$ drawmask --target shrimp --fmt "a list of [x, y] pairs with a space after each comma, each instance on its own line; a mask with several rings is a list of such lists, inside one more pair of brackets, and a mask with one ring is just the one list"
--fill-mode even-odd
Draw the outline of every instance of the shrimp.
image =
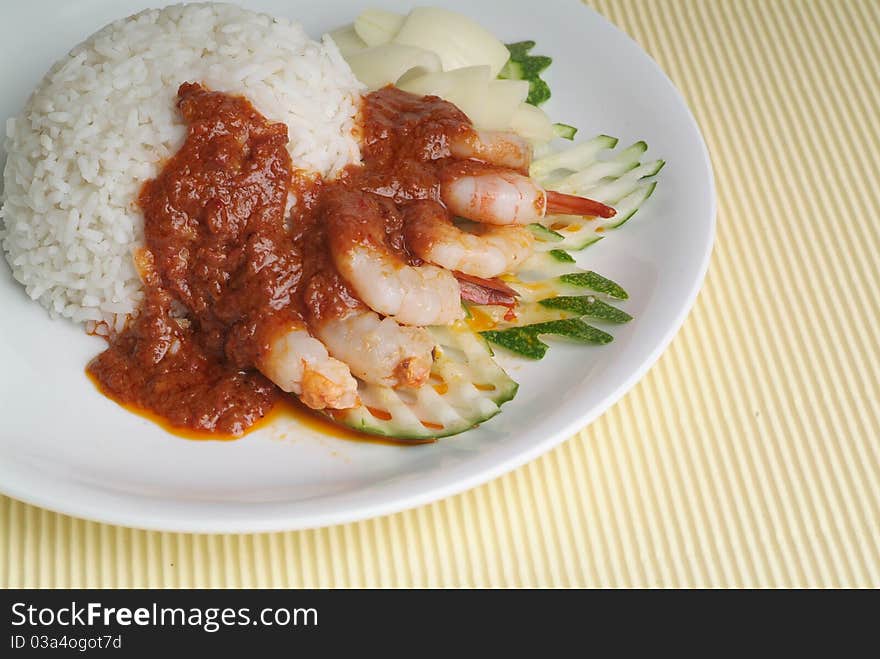
[[345, 409], [353, 407], [358, 403], [357, 383], [346, 364], [330, 356], [323, 344], [312, 336], [301, 322], [293, 321], [274, 329], [267, 343], [269, 350], [259, 357], [256, 365], [261, 372], [284, 391], [296, 393], [305, 405], [313, 409]]
[[530, 143], [513, 132], [468, 130], [460, 132], [450, 137], [449, 142], [450, 153], [455, 158], [461, 160], [471, 159], [517, 171], [524, 174], [528, 173], [532, 158], [532, 149]]
[[367, 382], [390, 387], [406, 386], [419, 387], [425, 384], [429, 376], [433, 360], [434, 341], [424, 328], [401, 326], [390, 318], [382, 318], [353, 297], [335, 271], [324, 270], [313, 276], [307, 285], [304, 297], [311, 329], [324, 344], [332, 356], [346, 363], [355, 376]]
[[479, 222], [497, 225], [533, 223], [549, 214], [613, 217], [616, 211], [612, 208], [594, 200], [543, 189], [527, 176], [508, 170], [467, 162], [453, 164], [443, 172], [440, 193], [443, 202], [452, 213]]
[[322, 208], [330, 254], [336, 269], [360, 300], [377, 313], [391, 317], [401, 324], [421, 326], [450, 324], [463, 317], [458, 282], [450, 271], [432, 265], [412, 266], [407, 263], [401, 239], [402, 220], [398, 217], [391, 201], [377, 195], [358, 190], [341, 189], [338, 194], [329, 195]]
[[466, 232], [454, 225], [448, 211], [436, 201], [425, 200], [411, 203], [404, 207], [405, 225], [405, 235], [409, 248], [421, 259], [448, 269], [487, 279], [516, 270], [517, 266], [531, 255], [533, 248], [533, 237], [529, 230], [520, 226], [480, 226], [476, 234]]
[[315, 327], [315, 332], [333, 356], [344, 361], [355, 376], [365, 381], [389, 387], [420, 387], [427, 382], [433, 362], [434, 342], [425, 328], [400, 326], [391, 318], [383, 318], [369, 310], [351, 313], [341, 318], [329, 319]]

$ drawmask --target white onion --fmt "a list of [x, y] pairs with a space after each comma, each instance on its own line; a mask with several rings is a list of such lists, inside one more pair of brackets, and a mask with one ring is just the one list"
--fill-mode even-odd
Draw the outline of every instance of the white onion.
[[329, 35], [336, 45], [343, 57], [346, 58], [355, 53], [367, 48], [367, 44], [359, 37], [355, 30], [353, 25], [350, 25], [336, 29], [330, 32]]
[[367, 9], [358, 16], [354, 23], [354, 29], [359, 37], [370, 47], [384, 44], [390, 42], [399, 31], [405, 20], [404, 15], [377, 9]]
[[471, 19], [455, 12], [436, 8], [417, 8], [410, 11], [392, 42], [406, 45], [417, 46], [435, 52], [440, 56], [444, 71], [479, 65], [488, 65], [492, 78], [496, 77], [508, 59], [510, 54], [505, 46], [489, 32]]
[[555, 136], [551, 120], [544, 111], [537, 107], [523, 102], [513, 115], [509, 128], [521, 136], [534, 142], [541, 143], [549, 142]]
[[409, 72], [425, 74], [440, 71], [441, 65], [440, 59], [435, 53], [416, 47], [390, 43], [363, 50], [348, 56], [346, 60], [357, 78], [369, 88], [374, 90], [389, 84], [394, 84], [405, 74]]

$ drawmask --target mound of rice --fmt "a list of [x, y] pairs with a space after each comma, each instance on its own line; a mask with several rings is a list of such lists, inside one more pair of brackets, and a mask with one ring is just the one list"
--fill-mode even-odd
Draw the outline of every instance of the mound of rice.
[[218, 91], [244, 94], [270, 120], [285, 122], [289, 129], [291, 155], [295, 166], [329, 176], [360, 157], [353, 132], [357, 93], [361, 87], [329, 37], [320, 43], [311, 40], [298, 24], [223, 4], [187, 4], [146, 11], [106, 26], [57, 62], [40, 83], [19, 116], [7, 121], [5, 146], [8, 158], [4, 173], [5, 200], [0, 215], [5, 226], [2, 243], [15, 278], [52, 314], [87, 323], [99, 333], [120, 328], [142, 300], [142, 288], [131, 258], [133, 249], [143, 243], [143, 218], [134, 201], [143, 182], [156, 176], [163, 160], [177, 151], [185, 138], [185, 128], [176, 110], [176, 91], [183, 81], [198, 81]]

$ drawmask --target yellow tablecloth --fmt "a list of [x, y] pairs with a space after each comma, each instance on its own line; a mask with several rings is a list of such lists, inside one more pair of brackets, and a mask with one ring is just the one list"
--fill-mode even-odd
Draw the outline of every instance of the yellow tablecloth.
[[0, 498], [0, 584], [7, 586], [318, 586], [880, 586], [880, 267], [880, 185], [880, 1], [870, 0], [593, 0], [591, 4], [641, 43], [679, 86], [701, 125], [714, 161], [719, 197], [718, 238], [706, 285], [681, 333], [645, 379], [602, 418], [547, 456], [471, 492], [402, 514], [316, 531], [240, 536], [200, 536], [144, 532], [86, 522]]

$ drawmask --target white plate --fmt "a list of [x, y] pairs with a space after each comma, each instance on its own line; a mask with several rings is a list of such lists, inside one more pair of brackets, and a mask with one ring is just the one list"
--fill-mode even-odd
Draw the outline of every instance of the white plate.
[[[521, 385], [518, 395], [499, 416], [479, 428], [428, 446], [400, 447], [332, 438], [286, 421], [233, 442], [189, 441], [175, 437], [99, 395], [83, 375], [86, 362], [102, 348], [102, 342], [67, 321], [50, 322], [42, 308], [27, 298], [0, 258], [0, 365], [0, 489], [12, 497], [69, 514], [128, 526], [190, 532], [250, 532], [304, 528], [352, 521], [416, 506], [474, 487], [540, 455], [592, 421], [638, 381], [671, 340], [695, 299], [707, 266], [714, 234], [715, 198], [708, 153], [694, 119], [672, 83], [636, 43], [577, 0], [544, 2], [537, 17], [533, 0], [483, 2], [431, 0], [470, 15], [506, 41], [534, 39], [539, 52], [555, 59], [547, 77], [554, 96], [545, 108], [555, 120], [576, 125], [584, 138], [603, 132], [621, 138], [621, 145], [645, 138], [653, 156], [668, 160], [656, 192], [632, 222], [580, 255], [579, 262], [623, 284], [632, 297], [622, 306], [637, 319], [614, 330], [615, 342], [602, 348], [553, 344], [543, 362], [503, 361]], [[0, 30], [0, 120], [17, 113], [32, 88], [56, 58], [105, 23], [145, 7], [146, 2], [105, 0], [65, 3], [32, 1], [5, 5]], [[313, 36], [351, 19], [365, 6], [380, 6], [406, 12], [409, 3], [377, 0], [347, 1], [264, 0], [243, 4], [278, 15], [298, 17]]]

